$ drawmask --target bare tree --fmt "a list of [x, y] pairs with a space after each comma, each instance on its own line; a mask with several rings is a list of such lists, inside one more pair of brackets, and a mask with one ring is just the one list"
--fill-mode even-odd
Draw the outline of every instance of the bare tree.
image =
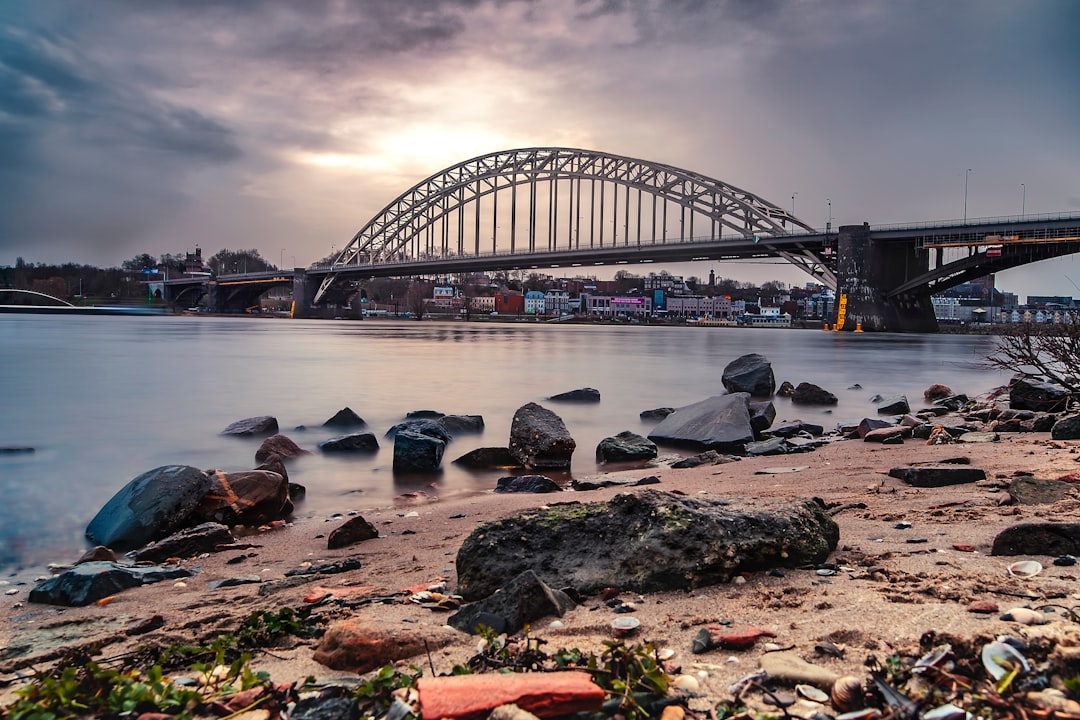
[[420, 280], [414, 280], [411, 284], [406, 294], [405, 303], [407, 307], [412, 314], [414, 319], [421, 320], [425, 314], [426, 308], [425, 299], [432, 297], [433, 286], [431, 283]]
[[1080, 324], [1042, 324], [1024, 323], [1006, 328], [998, 335], [997, 348], [986, 358], [990, 365], [1010, 372], [1042, 377], [1073, 392], [1080, 390]]

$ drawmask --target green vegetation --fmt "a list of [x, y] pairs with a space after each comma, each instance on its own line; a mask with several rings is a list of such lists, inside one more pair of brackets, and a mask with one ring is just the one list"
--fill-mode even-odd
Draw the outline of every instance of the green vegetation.
[[[145, 647], [134, 653], [106, 660], [95, 660], [83, 653], [72, 653], [60, 659], [52, 669], [37, 673], [29, 683], [15, 691], [19, 699], [0, 710], [0, 718], [7, 720], [54, 720], [79, 717], [119, 718], [146, 712], [162, 712], [181, 718], [190, 718], [206, 713], [210, 706], [243, 691], [261, 690], [253, 695], [251, 704], [259, 705], [284, 702], [289, 691], [275, 688], [266, 674], [254, 672], [249, 665], [254, 650], [267, 647], [287, 636], [310, 637], [321, 632], [321, 627], [306, 614], [285, 608], [276, 612], [258, 611], [248, 616], [235, 633], [221, 635], [209, 646], [170, 646], [166, 648]], [[182, 670], [195, 675], [184, 680], [164, 676], [167, 671]]]

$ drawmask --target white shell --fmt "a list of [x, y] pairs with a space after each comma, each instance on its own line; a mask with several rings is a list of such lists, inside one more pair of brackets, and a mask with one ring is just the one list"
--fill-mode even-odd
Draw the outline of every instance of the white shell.
[[697, 678], [691, 675], [678, 675], [671, 681], [670, 686], [676, 689], [694, 693], [698, 692], [700, 688], [700, 684]]
[[988, 673], [997, 681], [1009, 673], [1013, 668], [1018, 666], [1025, 672], [1030, 671], [1030, 666], [1027, 660], [1018, 650], [1008, 643], [998, 640], [984, 646], [981, 653], [981, 660]]
[[1042, 625], [1048, 622], [1044, 615], [1039, 611], [1024, 607], [1018, 607], [1010, 610], [1001, 616], [1001, 620], [1012, 621], [1025, 625]]
[[823, 704], [829, 702], [829, 695], [823, 691], [811, 685], [797, 684], [795, 687], [796, 694], [800, 697], [804, 699]]
[[923, 720], [958, 720], [962, 718], [968, 717], [968, 713], [961, 708], [951, 703], [947, 703], [926, 712], [923, 716]]
[[640, 627], [640, 620], [634, 616], [628, 615], [623, 615], [612, 621], [612, 627], [616, 635], [627, 635], [632, 633]]
[[1043, 570], [1043, 566], [1039, 562], [1030, 560], [1014, 562], [1008, 566], [1008, 573], [1010, 577], [1025, 578], [1033, 577], [1038, 574]]
[[665, 661], [671, 659], [676, 654], [675, 650], [669, 648], [665, 648], [658, 651], [657, 655], [661, 661]]

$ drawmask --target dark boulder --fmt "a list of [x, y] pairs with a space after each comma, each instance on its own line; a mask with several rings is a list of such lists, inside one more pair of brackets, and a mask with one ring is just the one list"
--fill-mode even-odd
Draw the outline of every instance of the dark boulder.
[[1035, 417], [1032, 421], [1032, 432], [1052, 432], [1054, 425], [1058, 422], [1059, 418], [1056, 414], [1050, 413], [1036, 413]]
[[625, 430], [616, 435], [603, 439], [596, 448], [596, 458], [598, 462], [630, 462], [650, 460], [657, 457], [658, 452], [655, 443], [629, 430]]
[[283, 459], [288, 459], [310, 454], [310, 451], [305, 450], [288, 437], [282, 434], [277, 434], [265, 439], [255, 454], [255, 459], [256, 463], [264, 463], [271, 455], [276, 455]]
[[910, 406], [905, 395], [901, 395], [884, 399], [879, 404], [877, 408], [877, 413], [881, 415], [903, 415], [911, 412]]
[[1052, 439], [1059, 440], [1071, 440], [1080, 439], [1080, 415], [1070, 415], [1061, 418], [1054, 423], [1050, 431]]
[[477, 527], [463, 543], [457, 557], [458, 590], [468, 601], [487, 597], [525, 570], [533, 569], [539, 578], [552, 587], [573, 587], [585, 595], [610, 586], [640, 592], [694, 588], [728, 581], [740, 572], [823, 562], [838, 543], [839, 529], [818, 501], [761, 499], [746, 500], [694, 498], [649, 489], [618, 495], [606, 503], [562, 505], [523, 513]]
[[776, 419], [776, 412], [775, 407], [771, 401], [753, 401], [749, 403], [750, 420], [752, 428], [756, 437], [760, 438], [764, 432], [768, 430]]
[[676, 409], [671, 407], [662, 407], [660, 408], [649, 409], [640, 412], [639, 416], [642, 421], [657, 421], [662, 420], [672, 413], [676, 411]]
[[346, 428], [359, 428], [365, 426], [366, 422], [356, 413], [350, 407], [345, 407], [323, 423], [323, 427]]
[[483, 431], [485, 426], [482, 415], [446, 415], [440, 419], [440, 422], [445, 429], [452, 434], [469, 433], [479, 433]]
[[414, 410], [406, 413], [406, 419], [427, 419], [438, 420], [447, 416], [440, 411], [430, 410]]
[[439, 470], [446, 443], [442, 439], [410, 430], [403, 430], [396, 433], [394, 440], [393, 471], [399, 473], [427, 473], [434, 472]]
[[327, 546], [329, 550], [339, 549], [363, 541], [379, 537], [378, 529], [360, 515], [353, 517], [331, 532], [328, 538]]
[[1059, 385], [1030, 378], [1019, 378], [1013, 382], [1009, 390], [1009, 396], [1010, 408], [1016, 410], [1031, 410], [1047, 412], [1063, 412], [1067, 410], [1071, 394], [1069, 390]]
[[659, 423], [648, 435], [649, 440], [662, 444], [741, 453], [746, 443], [754, 440], [754, 434], [750, 419], [749, 406], [749, 395], [745, 393], [715, 396], [679, 409]]
[[331, 438], [318, 444], [318, 448], [324, 452], [368, 453], [378, 451], [379, 444], [374, 434], [370, 432], [364, 432]]
[[888, 473], [891, 477], [901, 480], [910, 486], [929, 488], [978, 482], [986, 478], [985, 472], [981, 469], [968, 466], [951, 464], [904, 466], [891, 468]]
[[552, 401], [594, 403], [601, 401], [600, 392], [593, 388], [581, 388], [549, 396], [548, 400]]
[[512, 421], [509, 446], [509, 450], [522, 466], [533, 469], [570, 470], [572, 453], [576, 448], [576, 442], [570, 434], [561, 418], [553, 412], [536, 403], [527, 403], [516, 411]]
[[384, 437], [394, 438], [401, 432], [410, 432], [438, 439], [447, 445], [452, 439], [452, 435], [440, 420], [422, 419], [408, 419], [391, 427]]
[[837, 404], [838, 400], [834, 394], [814, 384], [806, 382], [802, 382], [795, 389], [791, 397], [793, 404], [816, 405], [820, 405], [824, 406]]
[[159, 541], [131, 553], [131, 557], [137, 562], [162, 562], [172, 558], [190, 558], [202, 554], [216, 551], [218, 546], [235, 543], [235, 539], [227, 526], [218, 523], [206, 522], [174, 533]]
[[97, 561], [78, 565], [40, 583], [29, 594], [29, 602], [75, 607], [85, 606], [104, 598], [128, 589], [165, 580], [192, 576], [193, 572], [180, 568], [165, 568], [157, 566], [127, 566], [105, 561]]
[[467, 468], [480, 469], [495, 469], [521, 467], [521, 463], [511, 454], [509, 449], [505, 447], [482, 447], [471, 451], [454, 460], [453, 463]]
[[748, 457], [786, 454], [789, 450], [787, 442], [784, 438], [777, 437], [755, 442], [747, 443], [745, 447], [745, 452]]
[[[284, 463], [284, 459], [277, 455], [271, 454], [261, 461], [259, 465], [253, 469], [258, 470], [264, 470], [277, 473], [288, 481], [288, 474]], [[290, 484], [290, 495], [292, 498], [293, 494]]]
[[246, 436], [265, 435], [271, 435], [278, 432], [278, 422], [276, 418], [272, 416], [258, 416], [240, 420], [233, 423], [226, 427], [221, 433], [223, 435]]
[[525, 475], [521, 476], [511, 476], [499, 478], [495, 489], [495, 493], [544, 493], [559, 492], [563, 489], [549, 477], [541, 475]]
[[796, 389], [794, 385], [787, 381], [782, 382], [777, 390], [776, 395], [782, 397], [793, 397]]
[[679, 460], [671, 464], [672, 469], [685, 469], [697, 467], [708, 464], [722, 464], [734, 461], [740, 459], [729, 455], [724, 455], [714, 450], [709, 450], [702, 453]]
[[215, 522], [227, 525], [258, 525], [285, 518], [291, 508], [287, 480], [277, 473], [255, 470], [232, 473], [216, 470], [211, 473], [211, 488], [200, 502], [192, 516], [203, 522]]
[[495, 624], [503, 626], [499, 632], [515, 633], [536, 620], [550, 616], [561, 616], [576, 605], [565, 592], [548, 587], [532, 570], [526, 570], [487, 598], [467, 605], [448, 619], [447, 624], [464, 632], [475, 634], [479, 625], [491, 627]]
[[957, 394], [939, 400], [934, 403], [935, 405], [946, 409], [953, 412], [957, 412], [964, 408], [970, 401], [966, 394]]
[[816, 424], [795, 420], [797, 421], [783, 422], [769, 428], [768, 434], [772, 436], [790, 438], [804, 433], [815, 437], [823, 434], [824, 430], [823, 426]]
[[723, 371], [721, 380], [724, 387], [729, 393], [747, 393], [753, 397], [772, 397], [776, 386], [771, 363], [761, 354], [748, 354], [740, 357], [728, 364]]
[[885, 420], [874, 418], [863, 418], [859, 423], [854, 433], [854, 435], [863, 440], [869, 432], [885, 428], [896, 427], [895, 423]]
[[147, 471], [129, 482], [107, 502], [88, 525], [86, 535], [92, 542], [122, 551], [138, 548], [153, 540], [160, 539], [189, 524], [189, 517], [211, 487], [211, 480], [207, 473], [191, 466], [171, 465]]
[[1021, 523], [1012, 526], [998, 533], [993, 542], [991, 555], [1046, 555], [1051, 556], [1080, 555], [1080, 523]]

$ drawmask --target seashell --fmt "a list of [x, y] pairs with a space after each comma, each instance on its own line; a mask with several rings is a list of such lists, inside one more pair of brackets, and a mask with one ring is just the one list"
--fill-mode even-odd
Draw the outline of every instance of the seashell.
[[692, 675], [683, 674], [677, 676], [671, 681], [670, 686], [676, 689], [691, 693], [697, 693], [700, 689], [700, 684], [697, 678]]
[[665, 661], [671, 659], [676, 654], [674, 649], [669, 648], [663, 648], [657, 652], [657, 656], [661, 661]]
[[1014, 562], [1008, 566], [1008, 573], [1010, 577], [1025, 578], [1033, 577], [1038, 574], [1043, 570], [1043, 566], [1039, 562], [1030, 560]]
[[830, 698], [834, 707], [841, 712], [848, 712], [864, 708], [864, 693], [862, 681], [858, 678], [853, 676], [842, 676], [835, 681], [830, 694]]
[[612, 621], [612, 626], [615, 636], [620, 637], [628, 636], [637, 630], [640, 626], [640, 622], [638, 618], [630, 615], [623, 615]]
[[912, 671], [917, 673], [929, 668], [936, 667], [952, 653], [952, 649], [950, 644], [947, 643], [934, 648], [919, 659], [914, 666]]
[[1031, 668], [1025, 657], [1013, 646], [1001, 640], [997, 640], [984, 646], [981, 652], [981, 660], [985, 669], [996, 681], [1001, 679], [1015, 668], [1019, 668], [1024, 672], [1028, 672]]
[[555, 629], [564, 628], [564, 624], [561, 620], [556, 620], [549, 623], [549, 628]]
[[797, 684], [795, 687], [796, 694], [800, 697], [804, 699], [823, 704], [829, 702], [830, 696], [823, 691], [813, 686], [804, 684]]
[[1024, 625], [1039, 625], [1046, 624], [1048, 621], [1043, 614], [1039, 611], [1024, 607], [1018, 607], [1010, 610], [1000, 616], [1001, 620], [1017, 622]]
[[923, 720], [956, 720], [967, 717], [968, 713], [963, 709], [951, 703], [947, 703], [928, 711], [922, 716]]
[[844, 713], [837, 716], [835, 720], [879, 720], [882, 716], [880, 711], [875, 708], [866, 708]]

